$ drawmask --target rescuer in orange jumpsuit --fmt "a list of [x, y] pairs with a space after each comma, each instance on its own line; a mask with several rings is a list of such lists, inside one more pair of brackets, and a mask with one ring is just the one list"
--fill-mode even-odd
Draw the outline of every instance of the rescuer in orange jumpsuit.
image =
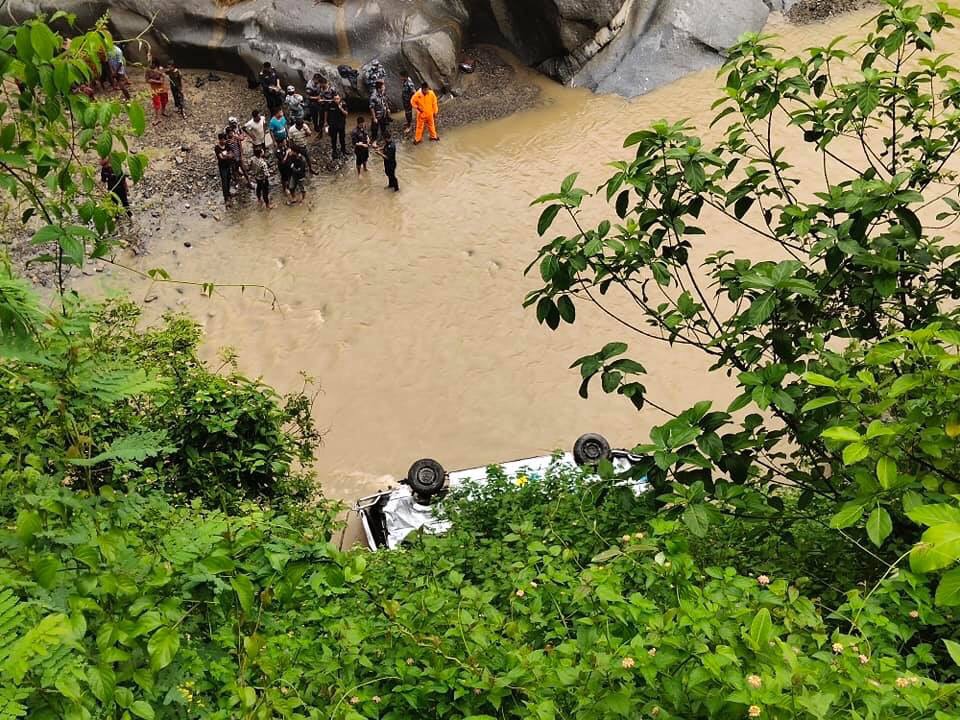
[[423, 82], [420, 89], [413, 96], [411, 100], [411, 107], [417, 111], [415, 138], [415, 144], [421, 143], [425, 126], [429, 129], [431, 141], [440, 141], [436, 129], [435, 120], [439, 110], [437, 96], [430, 88], [428, 82]]

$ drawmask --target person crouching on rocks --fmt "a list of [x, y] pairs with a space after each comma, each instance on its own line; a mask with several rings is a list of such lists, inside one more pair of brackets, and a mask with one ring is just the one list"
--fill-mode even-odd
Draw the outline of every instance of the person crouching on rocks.
[[259, 208], [264, 208], [268, 210], [272, 209], [269, 196], [270, 192], [269, 173], [267, 161], [264, 157], [264, 148], [260, 145], [255, 145], [253, 152], [254, 156], [250, 163], [250, 168], [256, 183], [256, 194]]

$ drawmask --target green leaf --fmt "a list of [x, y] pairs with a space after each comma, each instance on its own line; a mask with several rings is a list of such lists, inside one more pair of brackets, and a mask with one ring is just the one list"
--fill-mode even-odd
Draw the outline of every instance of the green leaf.
[[579, 173], [572, 173], [564, 178], [561, 184], [561, 193], [565, 194], [571, 191], [577, 178]]
[[176, 629], [168, 627], [162, 627], [153, 634], [148, 642], [147, 647], [151, 662], [151, 667], [157, 672], [170, 664], [180, 647], [180, 640]]
[[154, 710], [150, 704], [143, 700], [139, 700], [132, 703], [130, 710], [135, 716], [144, 720], [154, 720], [155, 716]]
[[922, 235], [922, 225], [916, 214], [907, 207], [898, 207], [893, 210], [907, 231], [910, 237], [914, 239], [920, 239]]
[[133, 130], [136, 135], [142, 135], [146, 127], [146, 116], [143, 106], [137, 101], [131, 101], [127, 106], [127, 113]]
[[58, 574], [62, 568], [62, 563], [56, 556], [50, 555], [45, 555], [34, 560], [33, 567], [33, 573], [39, 585], [45, 589], [49, 589], [53, 587], [56, 581]]
[[802, 414], [810, 411], [835, 404], [840, 400], [835, 397], [818, 397], [820, 398], [815, 398], [804, 404], [801, 410]]
[[768, 648], [768, 644], [772, 633], [772, 623], [770, 613], [767, 608], [761, 608], [757, 613], [751, 623], [749, 631], [749, 637], [752, 645], [755, 651], [760, 652]]
[[960, 557], [960, 523], [943, 523], [928, 528], [921, 537], [921, 541], [910, 551], [910, 566], [914, 572], [925, 573], [944, 568], [954, 564]]
[[557, 302], [557, 308], [562, 319], [569, 324], [574, 324], [576, 313], [574, 304], [568, 295], [562, 295]]
[[40, 21], [35, 21], [31, 24], [30, 33], [30, 39], [32, 47], [36, 54], [41, 60], [49, 62], [53, 59], [55, 50], [59, 44], [55, 35], [46, 24]]
[[890, 489], [896, 482], [898, 475], [898, 468], [895, 460], [887, 456], [878, 459], [876, 472], [879, 483], [883, 489]]
[[945, 607], [954, 607], [960, 605], [960, 568], [955, 568], [942, 576], [936, 590], [935, 601], [938, 606]]
[[960, 643], [948, 639], [944, 639], [943, 641], [951, 658], [957, 666], [960, 666]]
[[822, 431], [821, 436], [826, 439], [842, 442], [856, 442], [860, 441], [861, 437], [860, 433], [853, 428], [845, 426], [835, 426]]
[[109, 131], [105, 131], [101, 135], [96, 144], [96, 151], [101, 158], [106, 158], [109, 156], [113, 146], [113, 135]]
[[754, 300], [746, 314], [745, 318], [748, 323], [753, 326], [760, 325], [769, 318], [773, 311], [776, 304], [776, 297], [773, 292], [763, 294]]
[[918, 387], [923, 384], [923, 379], [917, 375], [911, 374], [906, 374], [899, 377], [892, 384], [888, 393], [890, 397], [898, 397]]
[[25, 544], [29, 544], [37, 533], [41, 530], [43, 526], [41, 517], [37, 512], [30, 510], [21, 510], [18, 514], [15, 533], [18, 539]]
[[866, 458], [869, 454], [869, 449], [864, 443], [856, 442], [848, 445], [844, 448], [842, 456], [845, 465], [852, 465]]
[[605, 360], [617, 355], [623, 354], [628, 348], [627, 344], [620, 342], [613, 342], [605, 344], [600, 353], [601, 357]]
[[244, 575], [239, 575], [231, 579], [231, 585], [235, 591], [240, 605], [243, 611], [248, 615], [252, 612], [254, 599], [254, 586], [248, 577]]
[[562, 206], [557, 204], [553, 204], [545, 208], [540, 215], [538, 222], [538, 235], [543, 236], [553, 223]]
[[830, 518], [830, 527], [837, 529], [845, 528], [853, 525], [859, 521], [865, 509], [863, 505], [855, 503], [847, 503], [836, 513]]
[[869, 516], [866, 524], [866, 528], [869, 539], [877, 546], [881, 546], [884, 540], [888, 537], [892, 530], [892, 522], [888, 512], [883, 508], [877, 507]]
[[809, 385], [828, 387], [836, 387], [836, 381], [831, 378], [815, 372], [807, 372], [802, 375], [802, 377]]
[[960, 524], [960, 508], [946, 504], [919, 505], [906, 513], [910, 519], [919, 524], [930, 526], [946, 523], [956, 523]]

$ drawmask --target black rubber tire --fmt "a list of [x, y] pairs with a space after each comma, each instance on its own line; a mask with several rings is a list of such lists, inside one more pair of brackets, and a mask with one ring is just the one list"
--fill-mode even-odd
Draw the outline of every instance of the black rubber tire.
[[442, 492], [446, 485], [447, 475], [442, 465], [433, 459], [426, 458], [415, 461], [407, 473], [407, 483], [415, 494], [428, 497]]
[[610, 459], [611, 455], [611, 447], [608, 441], [601, 435], [593, 433], [587, 433], [579, 437], [574, 444], [573, 452], [574, 460], [578, 466], [595, 466], [599, 463], [601, 459]]

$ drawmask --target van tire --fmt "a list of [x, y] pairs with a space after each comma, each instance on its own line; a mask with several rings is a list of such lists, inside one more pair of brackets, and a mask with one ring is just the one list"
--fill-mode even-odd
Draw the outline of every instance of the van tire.
[[596, 466], [603, 459], [611, 459], [611, 447], [609, 443], [602, 435], [594, 433], [587, 433], [579, 437], [574, 444], [573, 452], [574, 460], [578, 466]]
[[445, 488], [447, 481], [447, 474], [441, 464], [431, 458], [424, 458], [413, 463], [408, 472], [406, 480], [414, 493], [425, 496], [430, 496], [438, 494]]

